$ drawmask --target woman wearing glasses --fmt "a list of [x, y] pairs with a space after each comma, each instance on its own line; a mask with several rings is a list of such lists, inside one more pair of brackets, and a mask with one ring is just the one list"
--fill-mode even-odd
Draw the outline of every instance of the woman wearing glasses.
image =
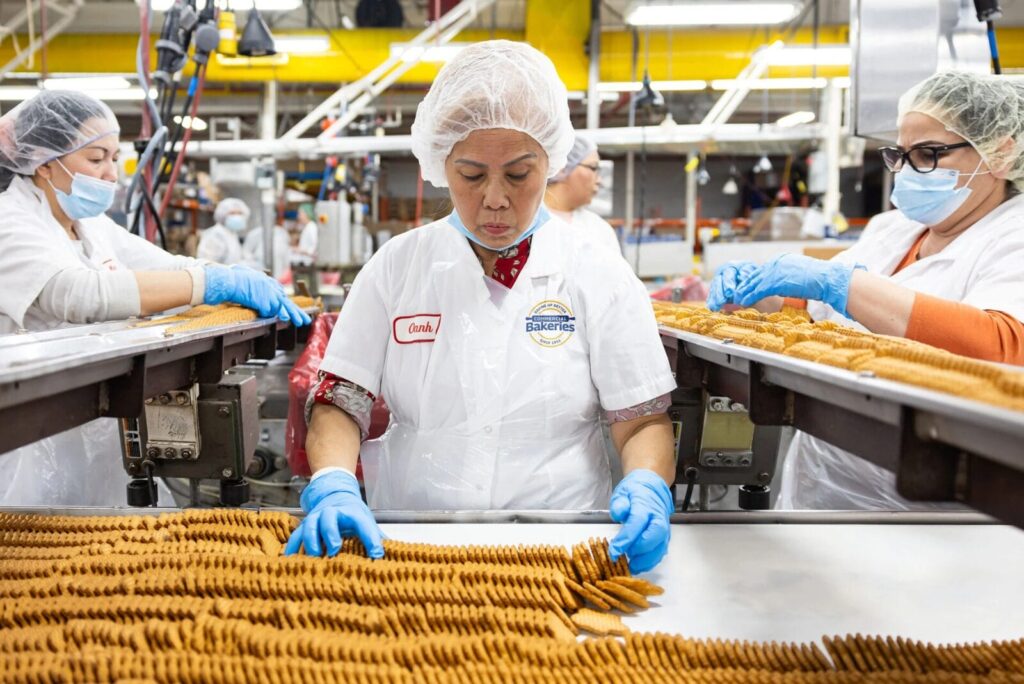
[[549, 210], [568, 224], [581, 226], [587, 233], [595, 238], [602, 246], [606, 246], [616, 254], [622, 253], [617, 236], [609, 223], [592, 211], [586, 208], [592, 201], [600, 188], [599, 157], [595, 143], [577, 135], [570, 151], [566, 165], [562, 170], [548, 181], [544, 201]]
[[[815, 320], [831, 319], [878, 333], [905, 337], [970, 357], [1024, 366], [1024, 197], [1019, 196], [1024, 180], [1024, 86], [1001, 77], [949, 71], [928, 78], [905, 94], [899, 102], [898, 146], [881, 149], [887, 168], [895, 174], [892, 202], [899, 209], [875, 216], [856, 245], [827, 262], [788, 254], [762, 266], [737, 261], [722, 268], [712, 284], [708, 306], [715, 310], [729, 303], [777, 310], [785, 297], [809, 299], [807, 308]], [[896, 495], [892, 474], [800, 432], [788, 451], [779, 502], [783, 508], [846, 509], [906, 509], [918, 507]]]

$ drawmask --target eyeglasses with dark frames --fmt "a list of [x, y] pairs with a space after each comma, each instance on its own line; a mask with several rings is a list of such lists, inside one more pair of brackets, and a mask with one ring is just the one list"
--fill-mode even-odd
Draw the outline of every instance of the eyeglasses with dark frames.
[[896, 146], [881, 147], [879, 151], [887, 169], [892, 172], [898, 172], [904, 163], [909, 163], [914, 170], [920, 173], [928, 173], [934, 171], [938, 166], [939, 159], [950, 151], [970, 146], [970, 142], [963, 141], [959, 143], [940, 145], [923, 144], [914, 146], [906, 150]]

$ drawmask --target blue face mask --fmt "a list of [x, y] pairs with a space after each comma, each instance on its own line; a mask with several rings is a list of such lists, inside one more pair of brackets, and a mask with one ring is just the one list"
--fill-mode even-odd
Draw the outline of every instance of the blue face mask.
[[957, 170], [938, 168], [928, 173], [921, 173], [913, 169], [909, 164], [905, 164], [895, 178], [891, 199], [892, 203], [908, 218], [928, 226], [936, 225], [948, 218], [962, 206], [971, 192], [969, 185], [976, 174], [989, 172], [978, 172], [977, 167], [963, 187], [956, 188], [960, 173]]
[[224, 221], [224, 226], [229, 229], [235, 232], [241, 232], [245, 230], [247, 226], [247, 219], [244, 215], [238, 214], [231, 214], [226, 217]]
[[63, 192], [48, 181], [55, 194], [58, 204], [69, 219], [77, 220], [99, 216], [108, 210], [113, 203], [117, 184], [77, 173], [72, 174], [60, 161], [56, 160], [61, 167], [72, 179], [71, 190], [70, 194]]
[[471, 231], [464, 225], [459, 216], [457, 211], [453, 211], [446, 219], [449, 223], [467, 238], [478, 245], [486, 249], [497, 252], [502, 252], [530, 237], [536, 230], [550, 219], [550, 214], [544, 205], [541, 204], [533, 221], [528, 229], [511, 243], [502, 247], [493, 247], [484, 243]]

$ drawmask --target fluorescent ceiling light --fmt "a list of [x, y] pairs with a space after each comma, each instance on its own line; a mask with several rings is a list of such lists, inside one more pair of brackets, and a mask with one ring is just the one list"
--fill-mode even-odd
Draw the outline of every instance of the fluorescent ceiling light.
[[432, 45], [414, 46], [407, 43], [390, 43], [390, 57], [399, 58], [406, 63], [414, 62], [441, 63], [449, 61], [463, 49], [468, 46], [468, 43], [448, 43], [440, 45]]
[[240, 56], [232, 57], [217, 53], [216, 58], [217, 63], [221, 66], [230, 68], [237, 67], [253, 68], [264, 67], [277, 67], [287, 65], [289, 61], [289, 54], [286, 52], [277, 52], [277, 54], [259, 57], [252, 57]]
[[716, 90], [728, 90], [741, 84], [752, 90], [795, 90], [822, 89], [827, 86], [828, 79], [821, 77], [817, 78], [786, 78], [752, 79], [741, 81], [734, 79], [717, 79], [711, 81], [711, 89]]
[[764, 56], [765, 62], [770, 66], [848, 66], [851, 62], [851, 47], [843, 45], [821, 46], [817, 48], [809, 47], [789, 47], [771, 51]]
[[[207, 123], [202, 119], [198, 117], [192, 118], [191, 116], [185, 115], [183, 124], [184, 128], [190, 128], [196, 131], [202, 131], [207, 129], [208, 127]], [[174, 115], [174, 123], [182, 124], [182, 117], [179, 115]]]
[[329, 51], [330, 45], [329, 39], [325, 36], [279, 36], [274, 37], [274, 46], [276, 51], [280, 53], [301, 54], [321, 54]]
[[43, 81], [43, 88], [49, 90], [70, 90], [88, 92], [92, 92], [100, 90], [119, 90], [131, 88], [132, 84], [128, 79], [120, 76], [92, 76], [86, 77], [49, 78]]
[[669, 2], [634, 2], [627, 9], [625, 19], [627, 24], [635, 26], [731, 25], [767, 25], [783, 23], [793, 18], [798, 10], [798, 2]]
[[[664, 92], [699, 91], [707, 89], [707, 82], [703, 80], [669, 80], [667, 81], [651, 81], [651, 87], [655, 90]], [[642, 87], [642, 83], [638, 81], [628, 82], [600, 82], [597, 87], [598, 92], [639, 92]]]
[[[268, 12], [277, 11], [289, 11], [294, 10], [302, 6], [302, 0], [254, 0], [257, 10]], [[253, 0], [227, 0], [229, 1], [217, 3], [226, 9], [233, 11], [247, 11], [253, 9]], [[175, 0], [151, 0], [151, 7], [152, 11], [164, 12], [169, 11]], [[206, 7], [206, 0], [196, 0], [196, 10], [200, 11]], [[142, 0], [136, 0], [139, 4]]]
[[[139, 87], [132, 87], [124, 89], [96, 90], [88, 92], [92, 96], [103, 101], [135, 101], [142, 100], [144, 96], [143, 90]], [[11, 87], [0, 87], [0, 101], [21, 101], [31, 98], [39, 92], [39, 88], [24, 86], [15, 86]], [[151, 89], [151, 97], [156, 97], [156, 89]]]
[[798, 111], [780, 118], [776, 121], [776, 125], [780, 127], [786, 128], [809, 123], [815, 120], [815, 114], [810, 111]]

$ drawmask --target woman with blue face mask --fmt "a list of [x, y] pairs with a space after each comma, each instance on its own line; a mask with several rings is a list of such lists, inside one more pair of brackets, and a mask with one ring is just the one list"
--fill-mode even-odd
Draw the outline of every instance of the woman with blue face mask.
[[[937, 73], [911, 89], [899, 100], [898, 145], [881, 148], [882, 160], [895, 179], [891, 199], [897, 209], [874, 217], [857, 243], [828, 262], [789, 254], [764, 265], [733, 263], [722, 268], [713, 281], [708, 306], [714, 310], [730, 303], [777, 311], [785, 297], [805, 299], [813, 320], [829, 320], [883, 334], [905, 337], [969, 357], [1024, 366], [1024, 196], [1024, 85], [1004, 77], [960, 72]], [[789, 449], [779, 500], [783, 508], [858, 509], [904, 509], [925, 507], [898, 497], [892, 474], [800, 432]]]
[[197, 250], [197, 258], [225, 265], [241, 264], [245, 261], [242, 245], [242, 237], [247, 231], [250, 215], [250, 209], [242, 199], [230, 197], [219, 202], [214, 212], [214, 225], [202, 231]]
[[[275, 281], [251, 269], [230, 269], [183, 256], [174, 256], [118, 226], [104, 214], [112, 205], [117, 185], [119, 126], [108, 106], [86, 94], [68, 91], [43, 91], [0, 117], [0, 335], [23, 330], [33, 331], [147, 315], [190, 304], [233, 302], [254, 308], [262, 317], [279, 317], [304, 325], [309, 317], [291, 303]], [[116, 420], [102, 419], [0, 456], [0, 504], [112, 505], [124, 502], [126, 477], [121, 466]]]

